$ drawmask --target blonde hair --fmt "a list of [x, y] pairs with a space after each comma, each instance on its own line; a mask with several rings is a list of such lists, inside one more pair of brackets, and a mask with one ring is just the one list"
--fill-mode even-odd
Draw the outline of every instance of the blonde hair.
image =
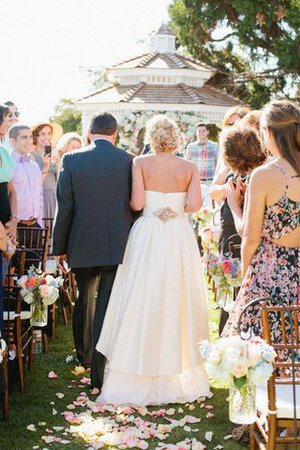
[[81, 144], [81, 146], [83, 145], [83, 141], [82, 139], [77, 133], [73, 132], [68, 132], [61, 137], [57, 143], [57, 147], [56, 147], [58, 155], [61, 157], [66, 151], [68, 146], [70, 143], [71, 142], [75, 140]]
[[166, 116], [162, 115], [156, 115], [148, 121], [146, 127], [145, 142], [149, 143], [152, 150], [157, 153], [161, 152], [174, 153], [178, 148], [180, 144], [181, 140], [181, 134], [179, 129], [176, 123], [172, 120]]
[[275, 100], [268, 103], [263, 109], [261, 119], [261, 128], [267, 127], [271, 132], [282, 157], [288, 161], [295, 170], [298, 175], [300, 175], [300, 110], [299, 105], [293, 102], [285, 100]]
[[233, 115], [238, 115], [240, 118], [241, 119], [248, 114], [251, 110], [250, 106], [243, 106], [239, 105], [229, 109], [225, 114], [222, 124], [222, 128], [234, 125], [230, 122], [230, 120]]
[[244, 126], [248, 126], [257, 130], [258, 132], [260, 129], [260, 120], [262, 113], [262, 111], [260, 110], [253, 110], [249, 112], [242, 118], [240, 123]]

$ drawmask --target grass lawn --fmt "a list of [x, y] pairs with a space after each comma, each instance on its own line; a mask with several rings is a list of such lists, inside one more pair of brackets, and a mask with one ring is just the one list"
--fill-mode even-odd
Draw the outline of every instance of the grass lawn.
[[[71, 326], [66, 327], [59, 323], [56, 338], [49, 343], [49, 354], [35, 355], [34, 367], [31, 373], [26, 372], [26, 394], [20, 394], [15, 384], [10, 395], [10, 418], [8, 424], [0, 423], [0, 450], [24, 450], [39, 449], [43, 450], [64, 449], [75, 450], [89, 448], [86, 436], [77, 434], [69, 434], [70, 424], [64, 420], [63, 414], [81, 392], [85, 392], [93, 402], [96, 398], [87, 387], [81, 384], [80, 379], [89, 373], [77, 376], [71, 373], [75, 366], [74, 362], [66, 362], [67, 355], [73, 355], [73, 343]], [[206, 445], [208, 450], [218, 449], [233, 450], [240, 450], [248, 447], [231, 439], [223, 440], [229, 433], [232, 426], [228, 419], [228, 405], [226, 401], [227, 391], [214, 389], [214, 398], [206, 401], [205, 405], [213, 405], [213, 411], [202, 407], [198, 403], [183, 405], [169, 405], [164, 409], [175, 408], [175, 413], [170, 416], [164, 415], [157, 417], [153, 415], [142, 416], [142, 420], [169, 425], [167, 418], [180, 420], [187, 415], [202, 419], [200, 423], [187, 423], [185, 427], [179, 426], [171, 430], [168, 437], [163, 440], [154, 437], [146, 440], [150, 449], [160, 448], [167, 444], [175, 444], [183, 441], [187, 438], [194, 438]], [[214, 338], [217, 332], [217, 312], [212, 309], [211, 314], [212, 333]], [[43, 436], [54, 436], [71, 442], [68, 443], [58, 442], [47, 443], [40, 438]], [[104, 418], [109, 416], [109, 412], [102, 414], [91, 414], [89, 420], [100, 421]], [[86, 407], [78, 405], [72, 412], [77, 413], [88, 411]], [[212, 441], [208, 442], [204, 436], [207, 431], [213, 431]], [[48, 374], [52, 370], [58, 375], [57, 379], [49, 379]], [[37, 431], [30, 431], [25, 428], [31, 424], [35, 425]], [[211, 411], [215, 416], [211, 419], [205, 416]], [[200, 445], [194, 444], [191, 449], [200, 450]], [[158, 411], [158, 407], [149, 408], [149, 412]], [[55, 393], [63, 393], [64, 397], [59, 399]], [[119, 448], [112, 444], [103, 448]], [[141, 417], [137, 412], [132, 417]], [[53, 427], [65, 427], [62, 429], [53, 429]], [[121, 419], [125, 415], [120, 415]], [[182, 450], [185, 448], [183, 443]]]

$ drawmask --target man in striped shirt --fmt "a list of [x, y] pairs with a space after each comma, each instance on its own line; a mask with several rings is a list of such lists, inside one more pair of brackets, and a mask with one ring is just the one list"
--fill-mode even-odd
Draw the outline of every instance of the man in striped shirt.
[[196, 136], [197, 134], [197, 141], [190, 143], [187, 147], [185, 154], [186, 159], [190, 160], [196, 164], [198, 168], [200, 174], [201, 182], [209, 185], [212, 181], [214, 176], [218, 158], [219, 152], [219, 148], [217, 143], [208, 140], [208, 133], [207, 125], [200, 122], [197, 126]]

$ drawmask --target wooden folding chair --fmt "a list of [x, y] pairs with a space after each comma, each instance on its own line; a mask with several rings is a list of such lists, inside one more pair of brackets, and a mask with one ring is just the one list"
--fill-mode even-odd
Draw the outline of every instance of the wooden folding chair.
[[2, 356], [3, 360], [1, 365], [0, 363], [0, 380], [1, 378], [0, 389], [1, 389], [0, 394], [2, 398], [3, 418], [4, 421], [7, 421], [9, 416], [9, 409], [8, 386], [8, 349], [6, 344], [4, 340], [3, 340], [0, 335], [0, 349], [2, 353]]
[[[25, 391], [24, 370], [24, 356], [27, 350], [28, 356], [28, 369], [31, 370], [33, 363], [33, 327], [31, 321], [31, 312], [29, 306], [22, 300], [21, 293], [21, 288], [16, 285], [16, 281], [24, 274], [25, 260], [26, 251], [21, 249], [16, 251], [17, 261], [17, 266], [11, 259], [10, 264], [3, 288], [3, 297], [4, 311], [3, 315], [4, 323], [4, 338], [8, 347], [15, 350], [18, 369], [20, 388], [21, 393]], [[11, 270], [11, 264], [14, 264], [14, 271]]]
[[[300, 304], [289, 306], [270, 298], [261, 298], [249, 303], [243, 312], [258, 302], [260, 307], [263, 336], [267, 343], [272, 345], [277, 354], [273, 373], [266, 386], [258, 386], [257, 390], [256, 405], [258, 418], [256, 422], [250, 426], [250, 450], [272, 450], [290, 444], [287, 448], [295, 450], [300, 449], [300, 436], [298, 436], [300, 424]], [[281, 338], [273, 337], [274, 318], [277, 327], [281, 327]]]

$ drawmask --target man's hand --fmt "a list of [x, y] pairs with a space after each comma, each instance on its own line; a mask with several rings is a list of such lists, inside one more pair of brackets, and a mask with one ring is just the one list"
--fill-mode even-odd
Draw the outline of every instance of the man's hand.
[[62, 272], [66, 272], [66, 268], [65, 267], [64, 262], [67, 262], [67, 254], [62, 255], [56, 256], [55, 257], [55, 261], [56, 259], [57, 266]]

